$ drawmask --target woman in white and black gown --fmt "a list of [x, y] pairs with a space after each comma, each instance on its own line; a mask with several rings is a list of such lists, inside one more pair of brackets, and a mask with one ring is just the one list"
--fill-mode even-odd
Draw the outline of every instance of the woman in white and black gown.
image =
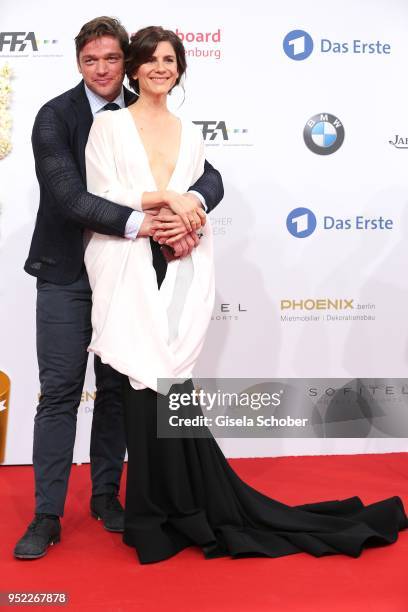
[[[152, 251], [148, 237], [127, 241], [115, 237], [93, 234], [86, 249], [85, 261], [93, 293], [93, 337], [89, 349], [124, 375], [123, 391], [128, 458], [124, 542], [136, 548], [141, 564], [163, 560], [192, 545], [201, 547], [206, 558], [256, 556], [276, 557], [305, 551], [316, 557], [338, 553], [358, 557], [364, 547], [389, 544], [396, 541], [399, 531], [407, 527], [407, 518], [400, 497], [393, 497], [365, 507], [358, 497], [291, 507], [267, 497], [249, 486], [235, 474], [212, 436], [208, 438], [157, 438], [157, 378], [178, 378], [186, 381], [172, 388], [173, 392], [190, 391], [193, 367], [202, 346], [213, 307], [214, 285], [211, 227], [208, 222], [201, 228], [202, 238], [189, 257], [168, 263], [155, 253], [155, 268], [152, 264]], [[180, 195], [203, 173], [204, 149], [201, 133], [193, 123], [178, 119], [167, 110], [167, 94], [180, 80], [186, 65], [183, 45], [175, 33], [152, 26], [132, 35], [127, 66], [128, 80], [140, 97], [130, 108], [96, 116], [86, 150], [88, 189], [123, 205], [138, 201], [137, 208], [143, 210], [165, 205], [183, 218], [187, 231], [203, 222]]]

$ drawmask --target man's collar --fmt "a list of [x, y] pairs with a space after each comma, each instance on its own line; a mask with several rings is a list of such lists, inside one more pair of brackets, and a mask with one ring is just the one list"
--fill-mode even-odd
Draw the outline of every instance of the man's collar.
[[[85, 82], [84, 85], [85, 93], [89, 102], [92, 114], [95, 116], [95, 114], [101, 111], [104, 106], [108, 103], [108, 101], [92, 91], [87, 86]], [[112, 103], [117, 103], [121, 109], [125, 107], [124, 93], [123, 86], [120, 93]]]

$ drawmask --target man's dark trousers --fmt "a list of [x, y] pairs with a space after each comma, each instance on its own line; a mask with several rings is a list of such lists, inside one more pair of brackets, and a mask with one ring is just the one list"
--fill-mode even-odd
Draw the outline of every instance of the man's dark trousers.
[[[57, 285], [41, 279], [37, 279], [37, 350], [41, 391], [41, 395], [34, 423], [33, 460], [36, 484], [36, 513], [63, 515], [75, 439], [77, 412], [81, 399], [88, 357], [87, 348], [90, 343], [92, 333], [91, 320], [92, 295], [85, 269], [77, 281], [66, 285]], [[118, 493], [126, 448], [121, 393], [121, 375], [95, 357], [96, 395], [92, 425], [90, 454], [91, 460], [92, 494]]]

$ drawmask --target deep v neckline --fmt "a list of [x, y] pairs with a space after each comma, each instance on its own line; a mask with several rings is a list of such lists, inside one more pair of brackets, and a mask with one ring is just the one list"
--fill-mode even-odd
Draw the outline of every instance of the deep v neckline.
[[[148, 154], [136, 123], [129, 108], [124, 109], [128, 112], [129, 119], [133, 125], [141, 150], [142, 150], [146, 165], [148, 171], [153, 185], [156, 191], [160, 191], [158, 188], [151, 166]], [[173, 180], [179, 165], [180, 160], [181, 156], [183, 143], [184, 139], [184, 130], [183, 121], [177, 117], [180, 123], [180, 134], [178, 151], [175, 165], [173, 170], [170, 176], [167, 184], [163, 190], [168, 190]]]

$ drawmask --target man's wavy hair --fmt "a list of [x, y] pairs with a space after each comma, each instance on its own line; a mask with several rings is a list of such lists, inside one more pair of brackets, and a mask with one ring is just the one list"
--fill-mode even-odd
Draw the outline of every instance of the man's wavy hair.
[[118, 40], [118, 42], [125, 56], [127, 55], [129, 46], [129, 36], [126, 30], [119, 21], [115, 18], [104, 16], [100, 16], [84, 24], [75, 39], [77, 61], [79, 61], [79, 55], [84, 46], [89, 42], [103, 36], [110, 36]]

